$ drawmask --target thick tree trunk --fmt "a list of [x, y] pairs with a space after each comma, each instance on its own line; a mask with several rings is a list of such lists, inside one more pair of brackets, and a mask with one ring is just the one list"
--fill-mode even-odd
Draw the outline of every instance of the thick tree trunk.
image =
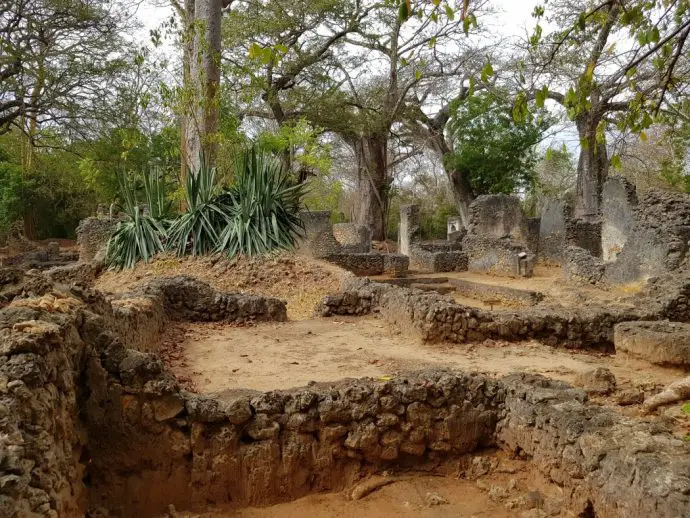
[[387, 135], [368, 135], [354, 141], [353, 146], [358, 165], [357, 192], [355, 207], [355, 223], [362, 225], [367, 225], [372, 231], [372, 239], [382, 241], [386, 239], [389, 189], [390, 181], [387, 174], [388, 164]]
[[581, 145], [577, 171], [576, 202], [574, 214], [576, 218], [588, 221], [595, 221], [599, 218], [601, 211], [601, 196], [603, 184], [608, 176], [609, 161], [605, 142], [596, 143], [596, 135], [597, 127], [601, 119], [594, 111], [582, 115], [576, 122]]
[[450, 168], [443, 165], [450, 183], [456, 209], [461, 219], [463, 226], [467, 229], [469, 225], [469, 206], [475, 198], [473, 190], [466, 176], [453, 168]]
[[190, 47], [188, 88], [185, 88], [187, 111], [184, 131], [185, 149], [183, 154], [186, 158], [190, 168], [194, 171], [198, 170], [202, 158], [208, 165], [213, 165], [215, 161], [220, 114], [219, 110], [218, 91], [220, 80], [220, 63], [222, 0], [194, 0], [194, 16], [190, 23], [193, 31]]

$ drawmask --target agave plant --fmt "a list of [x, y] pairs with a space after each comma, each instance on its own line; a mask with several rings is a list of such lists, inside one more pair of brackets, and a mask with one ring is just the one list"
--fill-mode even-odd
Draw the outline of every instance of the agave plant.
[[301, 197], [305, 194], [305, 184], [293, 184], [275, 156], [252, 147], [241, 154], [235, 161], [235, 178], [233, 186], [221, 196], [228, 211], [228, 223], [220, 232], [218, 250], [226, 253], [230, 256], [242, 254], [250, 256], [264, 254], [275, 250], [293, 248], [295, 239], [303, 230], [303, 225], [298, 215]]
[[205, 165], [205, 161], [201, 160], [201, 166], [198, 170], [187, 175], [185, 186], [185, 196], [187, 207], [187, 211], [171, 223], [168, 233], [168, 248], [176, 252], [178, 256], [189, 254], [198, 255], [210, 253], [217, 250], [221, 231], [228, 223], [229, 208], [225, 205], [223, 197], [219, 196], [220, 191], [216, 183], [216, 168]]
[[[155, 213], [150, 210], [146, 214], [145, 207], [137, 201], [136, 188], [133, 180], [124, 173], [119, 173], [118, 178], [121, 210], [126, 214], [126, 219], [118, 223], [117, 228], [108, 241], [106, 248], [105, 262], [108, 267], [116, 269], [131, 268], [140, 260], [147, 262], [156, 254], [164, 250], [165, 226], [159, 218], [163, 205], [159, 203], [155, 208]], [[162, 202], [165, 198], [165, 188], [161, 177], [157, 172], [154, 176], [144, 175], [144, 186], [150, 209], [154, 207], [150, 200], [156, 199]]]

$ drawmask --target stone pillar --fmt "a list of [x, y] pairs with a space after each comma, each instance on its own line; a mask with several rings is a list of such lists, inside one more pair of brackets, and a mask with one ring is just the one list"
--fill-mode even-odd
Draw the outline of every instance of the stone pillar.
[[305, 253], [315, 258], [324, 258], [330, 255], [336, 254], [341, 252], [341, 248], [333, 234], [329, 211], [303, 211], [298, 214], [304, 226], [304, 236], [299, 240], [298, 249], [301, 253]]
[[607, 262], [615, 261], [632, 232], [635, 224], [635, 209], [638, 202], [635, 186], [622, 177], [615, 176], [608, 179], [603, 186], [602, 195], [602, 226], [601, 233], [603, 260]]
[[420, 233], [420, 226], [419, 205], [403, 205], [400, 209], [400, 222], [398, 236], [398, 253], [408, 256], [413, 245], [421, 240]]

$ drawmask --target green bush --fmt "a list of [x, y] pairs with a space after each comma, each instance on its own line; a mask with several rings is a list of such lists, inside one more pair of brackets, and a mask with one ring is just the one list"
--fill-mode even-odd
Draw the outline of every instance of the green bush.
[[240, 155], [236, 160], [234, 183], [230, 189], [222, 195], [223, 205], [229, 207], [228, 217], [229, 223], [221, 232], [218, 249], [232, 256], [237, 254], [252, 255], [264, 254], [274, 250], [289, 249], [295, 245], [295, 237], [304, 229], [298, 214], [301, 200], [306, 190], [304, 184], [292, 183], [287, 172], [282, 169], [280, 161], [274, 156], [253, 147]]
[[163, 184], [161, 178], [157, 173], [154, 177], [145, 176], [144, 185], [150, 210], [146, 214], [144, 210], [144, 206], [137, 201], [135, 182], [122, 172], [119, 177], [121, 204], [120, 205], [127, 218], [119, 223], [115, 231], [109, 240], [106, 247], [106, 266], [116, 269], [131, 268], [140, 260], [147, 262], [155, 255], [164, 250], [164, 240], [166, 235], [165, 224], [159, 219], [163, 214], [163, 205], [157, 204], [156, 200], [164, 200], [165, 196]]
[[220, 233], [230, 222], [229, 218], [230, 208], [222, 197], [216, 181], [216, 168], [210, 167], [202, 159], [200, 168], [195, 172], [189, 172], [185, 184], [185, 198], [187, 210], [172, 222], [168, 234], [168, 248], [176, 252], [179, 257], [188, 254], [195, 255], [202, 255], [212, 253], [218, 249], [220, 240]]

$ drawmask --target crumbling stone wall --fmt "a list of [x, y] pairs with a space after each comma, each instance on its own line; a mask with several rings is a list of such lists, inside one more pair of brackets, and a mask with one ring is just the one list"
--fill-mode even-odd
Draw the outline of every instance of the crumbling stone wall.
[[332, 225], [332, 230], [335, 238], [341, 246], [342, 253], [367, 253], [371, 252], [371, 230], [367, 226], [350, 223], [340, 223]]
[[459, 250], [437, 250], [425, 248], [423, 244], [411, 248], [410, 263], [412, 268], [420, 271], [437, 273], [442, 272], [467, 271], [468, 267], [468, 254]]
[[677, 272], [683, 269], [690, 250], [690, 194], [655, 191], [648, 191], [640, 199], [635, 209], [635, 220], [633, 229], [616, 261], [607, 265], [604, 279], [611, 284], [625, 283], [644, 280], [670, 272]]
[[463, 241], [463, 248], [467, 251], [468, 259], [468, 269], [471, 271], [486, 272], [500, 275], [532, 277], [537, 258], [526, 246], [517, 244], [508, 238], [498, 239], [491, 237], [485, 237], [477, 235], [467, 235]]
[[79, 248], [79, 262], [90, 262], [97, 258], [103, 256], [107, 242], [117, 226], [119, 220], [104, 216], [86, 218], [80, 222], [76, 229], [77, 241]]
[[400, 219], [398, 237], [398, 252], [403, 255], [410, 256], [412, 249], [417, 243], [421, 242], [421, 232], [419, 206], [415, 205], [404, 205], [400, 207]]
[[[173, 385], [153, 359], [142, 356], [122, 359], [118, 368], [93, 373], [101, 382], [89, 405], [108, 409], [93, 425], [90, 437], [93, 450], [91, 504], [121, 510], [125, 516], [148, 516], [166, 509], [170, 503], [181, 509], [229, 501], [236, 505], [276, 503], [324, 490], [339, 490], [352, 483], [362, 471], [400, 461], [410, 463], [462, 454], [493, 443], [493, 431], [499, 418], [502, 395], [498, 382], [473, 375], [438, 372], [416, 373], [389, 381], [359, 380], [287, 391], [277, 391], [218, 399], [181, 392]], [[126, 394], [118, 387], [127, 387]]]
[[602, 240], [601, 236], [602, 230], [602, 221], [591, 222], [579, 219], [567, 220], [566, 227], [566, 247], [577, 247], [585, 250], [594, 257], [601, 259], [603, 254], [602, 249]]
[[547, 198], [544, 202], [540, 210], [541, 221], [540, 226], [539, 249], [538, 255], [539, 259], [550, 264], [560, 264], [562, 260], [564, 251], [566, 244], [566, 223], [570, 218], [572, 211], [570, 206], [566, 200], [560, 199]]
[[342, 254], [334, 254], [324, 257], [327, 261], [353, 273], [359, 276], [364, 276], [388, 274], [395, 277], [404, 276], [408, 270], [410, 259], [406, 256], [399, 254], [367, 253], [344, 253]]
[[335, 238], [330, 221], [330, 211], [304, 211], [299, 213], [299, 216], [304, 228], [304, 234], [298, 244], [298, 250], [303, 253], [315, 258], [324, 258], [330, 255], [341, 253], [341, 246]]
[[[112, 515], [147, 517], [166, 511], [170, 503], [183, 510], [210, 504], [266, 504], [295, 498], [316, 491], [343, 489], [366, 471], [445, 460], [489, 445], [530, 456], [549, 478], [565, 487], [565, 496], [573, 512], [595, 511], [598, 516], [683, 516], [690, 505], [690, 447], [661, 428], [628, 420], [612, 412], [586, 403], [586, 394], [538, 376], [511, 376], [497, 380], [478, 375], [446, 371], [426, 371], [377, 380], [367, 379], [315, 385], [290, 391], [244, 392], [218, 397], [184, 392], [156, 355], [129, 349], [109, 327], [108, 300], [97, 293], [78, 289], [72, 296], [26, 304], [0, 310], [0, 456], [0, 515], [5, 516], [83, 516], [89, 507], [93, 516], [108, 510]], [[188, 307], [179, 314], [193, 316]]]
[[523, 214], [519, 199], [513, 196], [500, 194], [479, 196], [470, 206], [470, 215], [468, 231], [462, 242], [463, 249], [468, 255], [468, 267], [469, 271], [489, 272], [500, 275], [532, 277], [536, 258], [535, 251], [530, 250], [528, 245], [531, 241], [534, 247], [538, 232], [536, 223], [530, 224], [529, 219]]
[[690, 509], [690, 446], [654, 424], [627, 418], [596, 405], [588, 404], [585, 392], [570, 388], [566, 383], [526, 374], [516, 374], [504, 378], [506, 417], [498, 425], [498, 441], [502, 448], [527, 456], [549, 478], [563, 488], [567, 507], [575, 516], [618, 517], [684, 517]]
[[562, 267], [564, 275], [568, 279], [577, 283], [588, 284], [596, 284], [600, 282], [605, 272], [605, 265], [602, 260], [592, 255], [589, 251], [579, 247], [573, 246], [569, 246], [564, 250]]
[[468, 229], [468, 234], [499, 239], [509, 238], [518, 243], [527, 243], [529, 234], [529, 223], [521, 208], [520, 201], [517, 197], [504, 194], [496, 194], [494, 195], [483, 195], [476, 198], [470, 206], [470, 213]]
[[635, 186], [626, 179], [620, 176], [615, 176], [608, 179], [604, 184], [602, 191], [602, 259], [607, 262], [615, 261], [633, 231], [635, 220], [634, 210], [637, 204], [637, 196]]
[[669, 319], [679, 321], [690, 321], [690, 279], [680, 279], [658, 286], [652, 291], [639, 295], [628, 304], [601, 306], [591, 304], [578, 308], [550, 307], [543, 305], [512, 310], [486, 310], [460, 305], [435, 293], [369, 281], [365, 279], [353, 279], [345, 283], [342, 293], [326, 297], [319, 311], [324, 316], [343, 314], [360, 314], [377, 313], [390, 324], [411, 335], [430, 342], [445, 341], [460, 343], [492, 339], [512, 341], [516, 340], [539, 339], [548, 344], [613, 352], [614, 324], [626, 321]]

